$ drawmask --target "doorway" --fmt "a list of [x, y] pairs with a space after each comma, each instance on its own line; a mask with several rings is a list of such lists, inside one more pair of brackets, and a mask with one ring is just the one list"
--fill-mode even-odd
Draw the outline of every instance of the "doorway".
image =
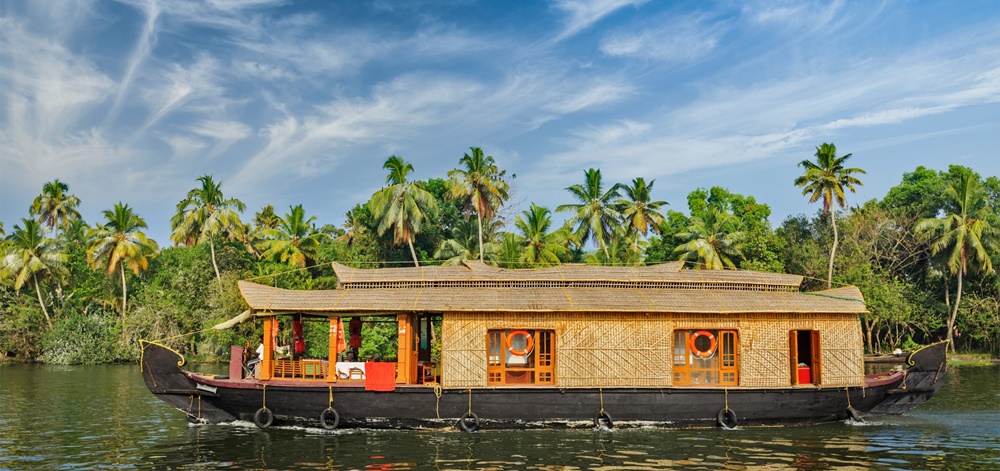
[[789, 335], [791, 367], [791, 385], [821, 384], [820, 332], [815, 330], [792, 330]]

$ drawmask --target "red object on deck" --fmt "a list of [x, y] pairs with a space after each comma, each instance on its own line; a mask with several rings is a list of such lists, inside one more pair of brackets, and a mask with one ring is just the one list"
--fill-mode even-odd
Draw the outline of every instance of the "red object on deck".
[[369, 391], [380, 391], [387, 392], [395, 390], [396, 362], [365, 362], [365, 389]]
[[798, 379], [797, 384], [812, 384], [811, 371], [811, 367], [807, 366], [798, 366]]

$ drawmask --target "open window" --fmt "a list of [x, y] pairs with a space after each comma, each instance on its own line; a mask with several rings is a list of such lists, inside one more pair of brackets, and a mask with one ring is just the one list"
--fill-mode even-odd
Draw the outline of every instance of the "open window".
[[791, 385], [821, 384], [820, 332], [813, 330], [794, 330], [789, 332], [789, 338], [791, 366]]
[[489, 330], [487, 342], [488, 374], [488, 384], [492, 386], [509, 385], [541, 385], [550, 386], [554, 385], [555, 348], [555, 336], [553, 330], [508, 329], [506, 330]]
[[691, 329], [693, 330], [674, 330], [673, 359], [673, 386], [737, 386], [739, 354], [738, 349], [738, 336], [736, 330]]

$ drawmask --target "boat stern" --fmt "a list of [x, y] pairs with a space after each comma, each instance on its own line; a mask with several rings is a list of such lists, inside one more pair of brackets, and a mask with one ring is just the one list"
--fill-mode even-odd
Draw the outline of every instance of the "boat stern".
[[185, 364], [184, 356], [164, 345], [140, 339], [142, 353], [140, 364], [144, 383], [154, 396], [185, 413], [191, 422], [216, 423], [237, 420], [233, 416], [212, 404], [211, 398], [215, 397], [215, 388], [206, 387], [192, 380], [181, 367]]
[[930, 399], [943, 384], [942, 380], [947, 370], [947, 349], [949, 345], [949, 341], [942, 341], [924, 347], [910, 354], [905, 363], [910, 366], [903, 371], [903, 378], [898, 385], [887, 391], [885, 399], [873, 408], [870, 412], [878, 414], [902, 414], [916, 407]]

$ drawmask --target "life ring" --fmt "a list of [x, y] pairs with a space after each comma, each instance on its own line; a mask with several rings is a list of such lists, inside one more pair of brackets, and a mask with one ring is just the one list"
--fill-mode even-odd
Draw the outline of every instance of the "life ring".
[[255, 425], [262, 429], [265, 429], [272, 425], [274, 417], [272, 412], [268, 409], [266, 407], [262, 407], [255, 412], [253, 419]]
[[329, 407], [321, 413], [319, 421], [322, 427], [327, 430], [332, 430], [337, 428], [340, 422], [340, 417], [338, 412], [333, 407]]
[[[701, 330], [694, 333], [689, 339], [688, 345], [691, 351], [697, 356], [704, 359], [710, 358], [715, 354], [717, 347], [717, 341], [715, 337], [710, 331]], [[708, 337], [710, 344], [708, 349], [704, 351], [700, 350], [696, 345], [696, 339], [702, 336]]]
[[735, 428], [738, 422], [737, 417], [734, 411], [730, 409], [726, 408], [719, 411], [717, 415], [717, 424], [722, 428], [727, 430]]
[[[461, 429], [466, 432], [473, 432], [479, 429], [480, 424], [478, 416], [474, 413], [470, 411], [465, 414], [459, 419], [458, 424]], [[470, 424], [469, 419], [472, 419]]]
[[[603, 410], [599, 410], [594, 416], [593, 420], [595, 428], [601, 428], [602, 426], [608, 429], [613, 428], [613, 421], [611, 417], [607, 412]], [[601, 422], [606, 422], [606, 426], [605, 424]]]
[[[506, 343], [509, 353], [515, 356], [525, 356], [533, 350], [534, 343], [532, 335], [527, 330], [516, 330], [509, 333], [506, 338]], [[514, 349], [513, 344], [513, 338], [519, 335], [523, 335], [526, 339], [526, 344], [523, 350]]]

